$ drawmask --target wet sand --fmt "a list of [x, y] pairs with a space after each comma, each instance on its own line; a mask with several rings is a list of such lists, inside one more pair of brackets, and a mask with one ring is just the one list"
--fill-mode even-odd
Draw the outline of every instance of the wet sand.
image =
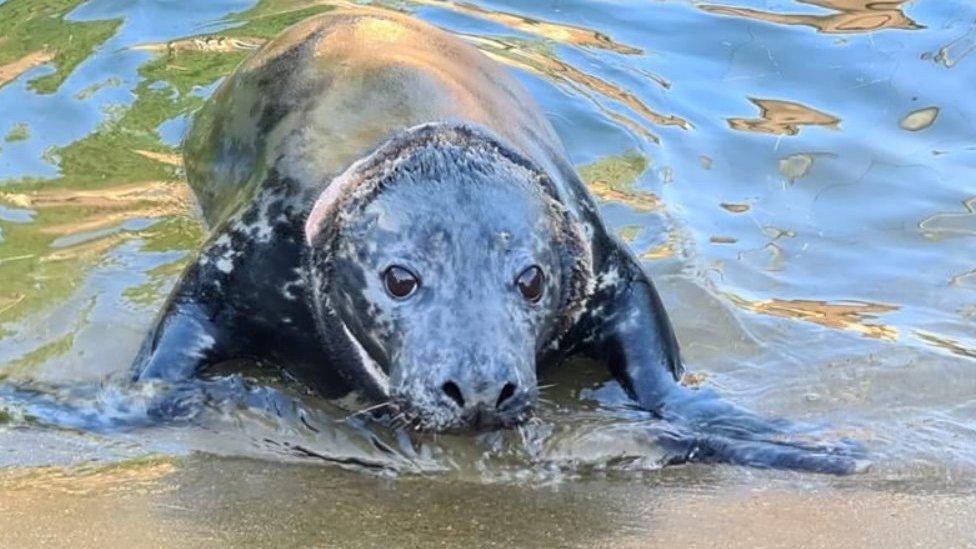
[[70, 544], [74, 547], [133, 547], [241, 546], [402, 547], [772, 547], [976, 547], [976, 496], [970, 494], [885, 492], [829, 486], [829, 479], [760, 473], [732, 467], [706, 473], [723, 477], [718, 486], [689, 485], [678, 478], [694, 471], [676, 469], [659, 475], [566, 482], [537, 486], [448, 481], [434, 477], [391, 480], [320, 466], [287, 466], [251, 460], [195, 457], [184, 460], [152, 459], [97, 468], [53, 468], [8, 470], [0, 482], [0, 526], [6, 547]]

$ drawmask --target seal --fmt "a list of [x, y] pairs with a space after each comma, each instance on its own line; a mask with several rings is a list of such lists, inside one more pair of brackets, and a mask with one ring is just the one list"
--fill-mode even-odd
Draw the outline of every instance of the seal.
[[243, 358], [279, 365], [329, 398], [354, 392], [394, 408], [418, 428], [437, 430], [513, 425], [527, 418], [538, 395], [536, 370], [581, 353], [603, 361], [638, 406], [674, 423], [667, 440], [682, 458], [841, 473], [853, 470], [856, 461], [838, 448], [783, 442], [791, 424], [765, 420], [704, 391], [690, 391], [677, 383], [683, 370], [676, 338], [655, 286], [630, 251], [607, 230], [591, 197], [568, 161], [559, 139], [528, 93], [498, 65], [469, 45], [440, 30], [399, 14], [365, 8], [330, 12], [293, 26], [248, 59], [224, 82], [197, 117], [185, 144], [185, 170], [212, 235], [181, 277], [134, 363], [134, 378], [184, 379], [205, 373], [212, 365]]

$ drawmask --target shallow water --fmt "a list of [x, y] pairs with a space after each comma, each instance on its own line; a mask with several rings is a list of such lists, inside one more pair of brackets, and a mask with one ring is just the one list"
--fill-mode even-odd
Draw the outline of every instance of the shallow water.
[[[976, 6], [963, 0], [872, 3], [849, 0], [674, 2], [380, 2], [455, 32], [510, 68], [542, 104], [612, 225], [647, 263], [670, 310], [691, 376], [685, 382], [710, 387], [756, 411], [825, 425], [826, 436], [850, 436], [865, 442], [875, 464], [868, 473], [840, 479], [703, 465], [663, 468], [653, 433], [667, 427], [627, 410], [620, 390], [596, 364], [574, 363], [541, 376], [550, 387], [537, 420], [519, 432], [411, 438], [384, 430], [278, 380], [233, 377], [177, 390], [180, 420], [161, 425], [150, 416], [170, 389], [151, 384], [127, 392], [116, 388], [163, 299], [204, 235], [182, 177], [179, 143], [192, 113], [239, 60], [289, 23], [345, 3], [301, 0], [173, 3], [57, 0], [0, 1], [0, 378], [0, 527], [25, 543], [76, 537], [89, 544], [126, 544], [128, 530], [145, 532], [145, 543], [163, 544], [174, 531], [199, 544], [223, 542], [365, 545], [391, 539], [403, 544], [523, 541], [524, 545], [628, 545], [724, 542], [854, 544], [971, 544], [976, 464], [976, 179]], [[810, 529], [810, 517], [833, 528]]]

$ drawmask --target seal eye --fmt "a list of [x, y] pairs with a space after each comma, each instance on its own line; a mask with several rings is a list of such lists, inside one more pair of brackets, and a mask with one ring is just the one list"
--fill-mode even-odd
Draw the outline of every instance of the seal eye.
[[384, 272], [384, 281], [387, 292], [393, 297], [397, 299], [405, 299], [414, 293], [419, 284], [419, 279], [411, 272], [405, 268], [398, 266], [391, 266]]
[[532, 302], [537, 302], [542, 297], [544, 286], [544, 276], [540, 267], [536, 266], [531, 266], [522, 272], [516, 279], [516, 285], [524, 298]]

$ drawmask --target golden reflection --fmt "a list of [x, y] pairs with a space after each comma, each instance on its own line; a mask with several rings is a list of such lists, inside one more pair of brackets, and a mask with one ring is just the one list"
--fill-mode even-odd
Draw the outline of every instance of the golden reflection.
[[14, 80], [24, 73], [36, 67], [49, 62], [54, 58], [54, 54], [47, 50], [38, 50], [11, 62], [0, 66], [0, 87]]
[[720, 207], [729, 212], [735, 214], [739, 214], [747, 212], [750, 208], [750, 204], [740, 203], [720, 203]]
[[130, 461], [98, 466], [87, 465], [67, 467], [60, 466], [4, 469], [0, 475], [0, 492], [45, 490], [74, 495], [88, 495], [97, 493], [157, 490], [164, 489], [160, 480], [176, 470], [170, 458], [144, 458]]
[[158, 205], [162, 216], [185, 212], [185, 207], [189, 199], [189, 189], [183, 182], [150, 181], [122, 185], [94, 190], [56, 189], [31, 191], [22, 193], [0, 193], [0, 203], [6, 203], [24, 208], [84, 207], [95, 208], [114, 208], [125, 207], [142, 202], [150, 202]]
[[641, 49], [616, 42], [608, 36], [600, 32], [587, 28], [550, 22], [510, 13], [486, 9], [469, 3], [438, 0], [410, 0], [410, 3], [438, 7], [497, 23], [506, 27], [545, 38], [557, 42], [576, 46], [602, 49], [624, 54], [634, 55], [643, 53]]
[[927, 344], [941, 348], [953, 354], [969, 358], [976, 358], [976, 348], [968, 347], [953, 339], [939, 336], [929, 333], [915, 330], [914, 334], [920, 339]]
[[592, 101], [601, 114], [618, 123], [623, 127], [628, 129], [648, 141], [656, 144], [660, 143], [660, 139], [655, 135], [650, 132], [642, 125], [619, 113], [609, 110], [598, 102]]
[[784, 300], [775, 298], [767, 300], [750, 300], [731, 293], [725, 293], [732, 303], [746, 310], [775, 317], [801, 320], [830, 328], [856, 332], [866, 337], [889, 340], [895, 340], [899, 337], [897, 328], [888, 325], [866, 322], [875, 319], [878, 315], [898, 310], [898, 306], [857, 301], [830, 302], [815, 300]]
[[139, 235], [128, 232], [118, 232], [99, 238], [85, 241], [81, 243], [52, 251], [39, 258], [40, 263], [52, 263], [68, 261], [72, 261], [84, 263], [95, 262], [119, 244], [139, 237]]
[[606, 202], [615, 202], [625, 204], [639, 212], [649, 212], [657, 210], [661, 207], [660, 199], [655, 195], [651, 193], [636, 191], [625, 191], [617, 189], [607, 184], [603, 181], [598, 180], [588, 184], [588, 189], [598, 200]]
[[[0, 193], [0, 202], [23, 208], [42, 210], [55, 209], [72, 212], [72, 217], [80, 212], [81, 217], [58, 223], [47, 222], [40, 227], [39, 234], [58, 236], [77, 235], [110, 228], [132, 219], [150, 219], [186, 214], [190, 191], [184, 183], [159, 181], [123, 185], [112, 188], [95, 190], [78, 190], [60, 189], [42, 190], [25, 193]], [[136, 236], [128, 233], [102, 234], [92, 234], [92, 240], [85, 240], [67, 248], [50, 252], [41, 257], [42, 261], [91, 258], [121, 242]]]
[[679, 248], [679, 235], [676, 230], [672, 229], [667, 233], [665, 242], [649, 249], [640, 254], [639, 259], [646, 261], [656, 261], [671, 258], [677, 255]]
[[643, 260], [652, 261], [665, 259], [676, 256], [676, 251], [674, 247], [669, 241], [665, 243], [647, 250], [640, 255], [640, 259]]
[[[561, 60], [545, 45], [518, 39], [455, 33], [477, 46], [484, 53], [499, 62], [549, 79], [557, 83], [569, 86], [589, 99], [593, 100], [592, 94], [598, 94], [620, 103], [655, 125], [691, 128], [691, 124], [679, 116], [661, 114], [651, 109], [630, 91], [584, 72]], [[491, 11], [464, 3], [447, 2], [438, 0], [417, 0], [412, 3], [436, 6], [489, 20], [558, 42], [579, 46], [600, 48], [627, 54], [641, 53], [641, 50], [613, 42], [610, 38], [593, 30], [541, 21], [502, 12]], [[153, 43], [136, 46], [135, 49], [171, 54], [188, 51], [231, 52], [256, 49], [265, 43], [265, 39], [258, 37], [233, 37], [218, 35], [204, 35], [165, 43]], [[597, 107], [608, 117], [654, 143], [658, 138], [623, 115], [616, 113], [597, 103]], [[667, 88], [671, 85], [659, 76], [646, 74], [651, 80]], [[350, 6], [355, 4], [339, 1], [327, 1], [329, 5]], [[374, 38], [383, 35], [382, 29], [371, 29]]]
[[871, 32], [883, 29], [899, 29], [914, 30], [924, 28], [905, 15], [901, 8], [908, 0], [797, 0], [798, 3], [824, 8], [833, 12], [825, 15], [779, 13], [756, 10], [748, 8], [714, 5], [702, 5], [698, 7], [707, 12], [722, 15], [740, 17], [785, 25], [800, 25], [812, 27], [822, 33], [835, 34], [850, 34]]
[[219, 52], [230, 52], [256, 50], [268, 40], [263, 38], [253, 37], [232, 37], [216, 35], [202, 35], [190, 38], [161, 43], [149, 43], [135, 46], [131, 49], [161, 53], [171, 54], [190, 51]]
[[59, 236], [78, 235], [101, 230], [117, 226], [128, 220], [154, 218], [175, 214], [177, 211], [160, 209], [155, 207], [127, 210], [123, 212], [108, 213], [101, 210], [100, 211], [80, 220], [62, 224], [48, 225], [41, 227], [39, 232], [43, 234]]
[[698, 373], [686, 372], [681, 378], [680, 382], [683, 386], [697, 389], [701, 387], [705, 384], [709, 377], [708, 373]]
[[554, 53], [543, 48], [534, 48], [530, 45], [520, 41], [466, 34], [459, 35], [474, 44], [488, 56], [504, 64], [542, 76], [558, 83], [566, 85], [587, 96], [591, 93], [596, 93], [618, 102], [632, 110], [653, 124], [664, 126], [677, 126], [683, 129], [688, 129], [692, 126], [684, 119], [675, 115], [663, 115], [652, 110], [631, 92], [582, 71], [556, 57]]
[[901, 128], [907, 131], [919, 131], [927, 128], [933, 124], [937, 117], [940, 111], [939, 107], [932, 106], [913, 111], [904, 117], [899, 124]]
[[142, 156], [161, 163], [178, 167], [182, 167], [183, 163], [182, 156], [178, 154], [157, 152], [153, 151], [134, 149], [131, 150], [133, 152]]
[[[606, 34], [586, 27], [552, 22], [509, 12], [484, 8], [471, 3], [446, 0], [408, 0], [408, 5], [432, 6], [499, 24], [508, 28], [544, 38], [555, 42], [574, 46], [606, 50], [627, 55], [638, 55], [644, 53], [640, 48], [616, 42]], [[296, 10], [302, 7], [322, 4], [344, 8], [362, 8], [359, 3], [340, 0], [309, 0], [297, 2], [290, 10]], [[399, 12], [401, 4], [381, 1], [372, 5], [375, 7]], [[651, 77], [663, 85], [664, 80], [656, 77]]]
[[795, 102], [769, 99], [749, 98], [750, 101], [760, 109], [759, 118], [752, 119], [738, 118], [728, 118], [728, 124], [734, 130], [781, 135], [798, 135], [801, 126], [813, 125], [836, 129], [840, 122], [838, 118]]
[[641, 191], [634, 188], [639, 177], [647, 170], [648, 161], [642, 154], [632, 151], [621, 155], [609, 156], [591, 163], [578, 167], [577, 171], [591, 193], [600, 201], [626, 204], [638, 212], [651, 212], [661, 208], [661, 200], [652, 193]]
[[617, 234], [620, 239], [627, 243], [632, 243], [644, 228], [642, 225], [628, 225], [621, 227], [617, 230]]

